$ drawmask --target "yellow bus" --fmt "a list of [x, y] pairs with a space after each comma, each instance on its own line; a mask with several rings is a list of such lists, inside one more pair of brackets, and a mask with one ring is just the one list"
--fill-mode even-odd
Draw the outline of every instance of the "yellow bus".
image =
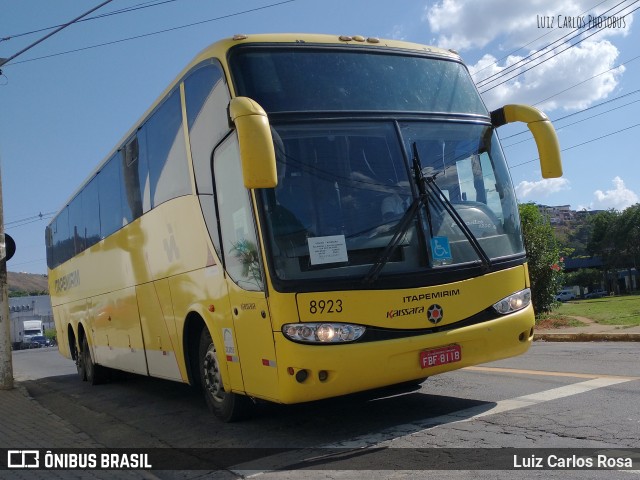
[[332, 397], [400, 383], [418, 382], [429, 376], [526, 352], [532, 340], [534, 323], [526, 258], [513, 186], [495, 129], [508, 122], [525, 121], [537, 142], [543, 177], [562, 175], [557, 138], [549, 119], [534, 108], [512, 104], [490, 113], [484, 105], [464, 64], [455, 52], [409, 43], [356, 36], [286, 34], [278, 35], [238, 35], [209, 46], [188, 65], [67, 202], [45, 230], [49, 281], [60, 352], [75, 361], [80, 378], [99, 384], [111, 368], [200, 386], [211, 411], [226, 422], [244, 417], [257, 399], [287, 404]]

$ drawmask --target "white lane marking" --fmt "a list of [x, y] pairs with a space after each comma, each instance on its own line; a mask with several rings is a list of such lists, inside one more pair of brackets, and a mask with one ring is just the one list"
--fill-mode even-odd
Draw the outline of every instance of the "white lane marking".
[[426, 419], [414, 423], [402, 425], [374, 434], [368, 434], [345, 441], [326, 446], [326, 448], [360, 448], [374, 445], [379, 446], [382, 442], [390, 442], [409, 433], [413, 435], [438, 426], [471, 421], [478, 418], [536, 405], [542, 403], [626, 382], [633, 379], [611, 378], [598, 378], [590, 380], [539, 392], [515, 398], [498, 401], [490, 409], [485, 405], [479, 405], [436, 417]]
[[[465, 422], [491, 415], [507, 412], [567, 397], [618, 384], [636, 380], [636, 378], [624, 378], [600, 377], [582, 382], [496, 402], [493, 407], [488, 408], [488, 404], [476, 406], [439, 416], [397, 426], [371, 434], [362, 435], [348, 440], [311, 448], [315, 451], [340, 448], [349, 449], [359, 449], [367, 447], [383, 447], [401, 437], [420, 434], [422, 432], [439, 426]], [[288, 465], [296, 464], [304, 460], [299, 457], [300, 452], [287, 452], [264, 459], [258, 461], [262, 466], [267, 461], [274, 466], [274, 470], [284, 468]], [[229, 471], [246, 478], [251, 478], [273, 470], [256, 470], [249, 464], [232, 466]]]

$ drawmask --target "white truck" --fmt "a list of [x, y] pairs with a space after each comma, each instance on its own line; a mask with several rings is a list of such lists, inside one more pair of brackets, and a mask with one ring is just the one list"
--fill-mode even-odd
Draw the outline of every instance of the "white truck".
[[24, 320], [23, 325], [23, 333], [22, 342], [23, 348], [29, 348], [31, 342], [33, 337], [39, 336], [43, 336], [44, 334], [43, 322], [40, 320]]
[[11, 334], [11, 343], [14, 350], [20, 349], [22, 345], [23, 338], [24, 332], [24, 328], [23, 321], [18, 318], [11, 318], [11, 326], [10, 330]]

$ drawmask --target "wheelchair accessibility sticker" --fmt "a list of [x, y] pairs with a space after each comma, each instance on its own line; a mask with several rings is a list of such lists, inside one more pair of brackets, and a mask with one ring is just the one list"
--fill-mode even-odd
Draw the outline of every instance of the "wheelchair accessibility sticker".
[[437, 261], [444, 261], [452, 259], [451, 251], [449, 241], [447, 237], [437, 236], [432, 238], [430, 242], [432, 251], [433, 259]]

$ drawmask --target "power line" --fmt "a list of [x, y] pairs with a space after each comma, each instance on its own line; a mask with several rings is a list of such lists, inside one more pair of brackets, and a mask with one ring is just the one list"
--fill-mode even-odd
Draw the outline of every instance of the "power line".
[[45, 258], [41, 258], [39, 259], [33, 260], [17, 263], [12, 263], [11, 265], [12, 269], [18, 266], [36, 263], [42, 262], [46, 260]]
[[[153, 3], [155, 2], [150, 1], [144, 2], [136, 6], [124, 8], [78, 20], [76, 23], [95, 20], [111, 16], [130, 12], [174, 2], [179, 0], [164, 0]], [[6, 41], [24, 36], [26, 36], [60, 27], [61, 25], [53, 25], [55, 26], [45, 27], [30, 31], [12, 35], [0, 38], [0, 42]]]
[[[551, 122], [555, 124], [555, 123], [591, 110], [598, 108], [607, 104], [635, 94], [640, 93], [640, 89], [633, 91], [610, 99], [591, 106], [564, 116], [555, 119], [551, 119]], [[530, 133], [529, 129], [525, 129], [517, 133], [502, 138], [503, 141], [526, 133]], [[627, 103], [622, 106], [628, 105]], [[635, 102], [629, 102], [634, 104]]]
[[[581, 143], [562, 149], [561, 152], [565, 152], [584, 145], [615, 135], [631, 129], [640, 126], [640, 123], [621, 129]], [[539, 157], [519, 164], [510, 166], [509, 168], [515, 168], [521, 166], [538, 161]]]
[[[491, 64], [473, 73], [471, 77], [475, 77], [479, 73], [494, 65], [496, 65], [500, 62], [506, 59], [510, 56], [534, 43], [548, 35], [554, 31], [550, 29], [548, 32], [538, 37], [524, 45], [514, 50], [502, 57]], [[579, 16], [582, 16], [591, 10], [593, 10], [602, 4], [607, 2], [609, 0], [604, 0], [599, 3], [593, 7], [581, 13]], [[548, 48], [552, 44], [556, 42], [557, 40], [539, 50], [541, 51]], [[483, 79], [483, 81], [487, 79]]]
[[[552, 123], [555, 123], [579, 114], [621, 99], [635, 94], [640, 93], [640, 89], [633, 91], [613, 98], [572, 113], [555, 119], [551, 119]], [[534, 104], [534, 105], [538, 105], [543, 102], [563, 93], [602, 74], [638, 59], [640, 56], [637, 56], [606, 71], [591, 77], [547, 98]], [[501, 140], [505, 140], [530, 132], [526, 129], [519, 132], [503, 138]]]
[[86, 12], [70, 21], [62, 25], [53, 31], [19, 51], [13, 55], [6, 59], [0, 59], [0, 67], [1, 67], [10, 62], [19, 56], [36, 46], [60, 31], [64, 29], [105, 5], [111, 2], [113, 0], [105, 0], [104, 2]]
[[[640, 102], [640, 99], [639, 99], [602, 112], [598, 113], [577, 121], [558, 127], [556, 131], [561, 131], [561, 130], [603, 115], [639, 102]], [[526, 142], [533, 140], [534, 138], [530, 137], [507, 145], [503, 145], [503, 148], [507, 148]]]
[[[552, 52], [551, 47], [567, 37], [572, 36], [568, 40], [572, 40], [584, 34], [588, 31], [597, 28], [596, 25], [590, 27], [583, 32], [579, 32], [585, 27], [581, 27], [574, 30], [545, 46], [539, 50], [530, 54], [511, 65], [507, 66], [505, 69], [477, 82], [478, 89], [488, 85], [489, 84], [497, 81], [516, 70], [519, 64], [527, 65], [535, 61]], [[507, 81], [543, 63], [566, 50], [578, 44], [594, 35], [600, 32], [598, 28], [594, 33], [583, 38], [572, 45], [528, 69], [521, 72], [513, 77], [510, 77]], [[632, 3], [625, 6], [613, 15], [618, 14], [640, 0], [634, 0]], [[605, 14], [624, 3], [624, 0], [602, 13]], [[501, 83], [484, 91], [490, 90], [502, 84]]]
[[56, 212], [48, 212], [46, 213], [42, 213], [21, 219], [9, 222], [5, 222], [5, 226], [11, 226], [14, 228], [20, 227], [28, 224], [52, 218]]
[[[497, 87], [504, 84], [513, 79], [539, 66], [566, 51], [574, 47], [580, 43], [586, 40], [592, 36], [601, 32], [598, 30], [580, 40], [564, 49], [557, 52], [538, 63], [532, 66], [521, 71], [497, 84], [494, 85], [480, 92], [482, 94], [492, 90]], [[629, 13], [632, 13], [640, 7], [638, 7]]]
[[622, 66], [638, 59], [640, 56], [639, 54], [638, 56], [634, 57], [629, 60], [622, 62], [615, 66], [605, 71], [599, 73], [585, 80], [575, 84], [574, 85], [540, 101], [539, 101], [533, 105], [538, 105], [565, 92], [597, 77], [604, 74], [616, 69]]
[[35, 57], [30, 59], [14, 62], [13, 65], [30, 62], [77, 52], [115, 44], [138, 39], [178, 30], [225, 19], [271, 8], [294, 2], [297, 0], [285, 0], [280, 2], [274, 3], [267, 5], [225, 15], [201, 21], [156, 31], [112, 41], [66, 51], [56, 53], [39, 57]]

